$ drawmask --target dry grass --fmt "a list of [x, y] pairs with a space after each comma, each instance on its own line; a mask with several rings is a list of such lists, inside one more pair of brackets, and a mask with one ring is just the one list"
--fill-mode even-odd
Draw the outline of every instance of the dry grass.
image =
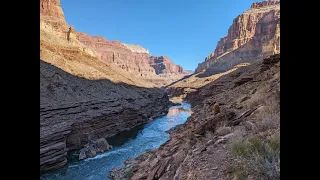
[[234, 166], [233, 175], [235, 177], [238, 179], [246, 179], [249, 175], [254, 177], [254, 179], [271, 180], [280, 179], [280, 138], [265, 139], [256, 137], [254, 137], [242, 142], [237, 142], [233, 143], [231, 151], [233, 155], [237, 157], [238, 162], [236, 166]]
[[260, 84], [259, 90], [252, 95], [251, 98], [244, 102], [246, 107], [246, 108], [261, 107], [252, 115], [256, 121], [252, 122], [248, 121], [243, 124], [248, 124], [254, 127], [243, 133], [246, 135], [239, 136], [235, 139], [232, 140], [231, 147], [231, 151], [237, 160], [231, 170], [233, 178], [238, 180], [245, 179], [256, 179], [269, 180], [280, 179], [280, 98], [278, 93], [267, 93], [270, 88], [270, 83]]
[[279, 130], [280, 132], [280, 113], [276, 114], [272, 114], [266, 117], [262, 120], [259, 122], [255, 124], [257, 128], [256, 129], [255, 131], [258, 132], [262, 132], [274, 130]]
[[270, 106], [270, 108], [265, 108], [261, 116], [263, 119], [254, 123], [255, 125], [254, 131], [250, 134], [247, 133], [248, 138], [245, 136], [238, 136], [238, 138], [233, 140], [231, 144], [231, 151], [233, 155], [237, 158], [236, 166], [233, 167], [232, 173], [235, 179], [248, 179], [248, 176], [252, 176], [256, 179], [269, 180], [280, 179], [280, 115], [280, 111], [277, 112], [275, 106]]

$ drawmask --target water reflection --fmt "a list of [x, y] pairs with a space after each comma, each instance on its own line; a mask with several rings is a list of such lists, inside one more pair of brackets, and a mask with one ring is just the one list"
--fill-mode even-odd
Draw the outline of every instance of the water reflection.
[[183, 107], [174, 107], [168, 110], [170, 111], [167, 113], [167, 116], [173, 116], [182, 112], [185, 112], [189, 114], [190, 116], [192, 112], [190, 109], [186, 109]]

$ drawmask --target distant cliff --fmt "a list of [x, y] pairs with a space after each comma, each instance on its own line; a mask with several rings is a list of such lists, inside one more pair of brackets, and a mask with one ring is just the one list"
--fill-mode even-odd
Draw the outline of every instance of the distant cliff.
[[[189, 74], [186, 72], [184, 72], [182, 67], [173, 63], [168, 57], [164, 56], [151, 56], [148, 50], [144, 48], [139, 45], [133, 45], [121, 43], [120, 41], [112, 41], [108, 40], [101, 36], [91, 36], [85, 33], [77, 32], [80, 42], [81, 42], [94, 50], [102, 61], [109, 64], [114, 64], [124, 70], [132, 73], [141, 77], [149, 77], [154, 76], [160, 74]], [[175, 78], [173, 75], [171, 78]]]
[[232, 24], [228, 31], [228, 35], [220, 39], [213, 53], [205, 58], [205, 62], [199, 64], [195, 71], [198, 72], [208, 68], [217, 72], [217, 73], [228, 70], [240, 63], [256, 61], [270, 55], [280, 53], [280, 1], [268, 0], [270, 1], [256, 2], [251, 5], [250, 9], [234, 19]]

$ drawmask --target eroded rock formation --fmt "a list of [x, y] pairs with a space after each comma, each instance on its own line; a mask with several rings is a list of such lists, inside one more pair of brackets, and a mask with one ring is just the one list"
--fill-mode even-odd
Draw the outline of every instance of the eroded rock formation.
[[217, 73], [223, 72], [230, 69], [240, 63], [257, 61], [274, 54], [280, 53], [280, 1], [276, 1], [272, 0], [272, 1], [257, 2], [253, 3], [250, 9], [234, 19], [232, 24], [228, 31], [228, 35], [220, 39], [213, 53], [206, 57], [204, 62], [199, 64], [196, 70], [197, 73], [205, 69], [209, 68]]
[[158, 74], [178, 74], [182, 73], [187, 74], [183, 69], [181, 66], [177, 65], [174, 64], [168, 57], [164, 56], [150, 56], [151, 64], [152, 62], [151, 66], [155, 69], [155, 73]]
[[152, 78], [156, 79], [158, 74], [171, 74], [174, 76], [167, 76], [169, 80], [177, 80], [182, 77], [181, 75], [187, 75], [189, 72], [184, 72], [182, 67], [173, 63], [168, 57], [164, 56], [150, 56], [149, 51], [138, 45], [130, 45], [121, 43], [118, 41], [110, 41], [101, 36], [91, 36], [84, 33], [78, 32], [79, 37], [81, 42], [91, 48], [97, 53], [99, 58], [104, 62], [108, 64], [115, 64], [120, 68], [132, 73], [138, 77], [147, 78]]
[[[40, 7], [40, 172], [61, 167], [67, 163], [67, 152], [71, 150], [79, 150], [83, 148], [80, 159], [93, 156], [110, 148], [104, 139], [113, 136], [122, 131], [128, 130], [138, 125], [145, 123], [166, 112], [171, 104], [168, 99], [167, 95], [161, 88], [155, 88], [153, 84], [133, 76], [130, 72], [118, 67], [116, 63], [106, 63], [100, 60], [101, 56], [112, 57], [111, 62], [116, 61], [123, 62], [117, 58], [130, 54], [127, 56], [137, 55], [135, 62], [142, 63], [138, 59], [139, 54], [146, 59], [145, 63], [149, 64], [149, 55], [144, 53], [134, 53], [119, 42], [115, 41], [110, 42], [101, 37], [92, 37], [92, 46], [90, 45], [91, 39], [87, 42], [81, 43], [78, 38], [79, 34], [66, 23], [59, 0], [40, 0]], [[95, 51], [101, 47], [108, 49], [107, 54], [102, 54], [106, 51]], [[155, 69], [147, 65], [140, 65], [151, 71]], [[132, 59], [125, 63], [133, 63]]]

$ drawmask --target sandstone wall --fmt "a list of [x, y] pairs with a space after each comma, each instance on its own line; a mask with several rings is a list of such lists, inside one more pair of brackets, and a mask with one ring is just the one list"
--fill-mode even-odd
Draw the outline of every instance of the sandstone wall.
[[199, 64], [195, 72], [200, 72], [201, 70], [209, 68], [217, 71], [217, 73], [228, 70], [240, 63], [260, 60], [264, 57], [274, 54], [280, 53], [280, 1], [265, 1], [263, 2], [259, 2], [253, 3], [250, 9], [233, 20], [233, 23], [228, 31], [228, 35], [220, 39], [214, 52], [207, 57], [204, 62]]

